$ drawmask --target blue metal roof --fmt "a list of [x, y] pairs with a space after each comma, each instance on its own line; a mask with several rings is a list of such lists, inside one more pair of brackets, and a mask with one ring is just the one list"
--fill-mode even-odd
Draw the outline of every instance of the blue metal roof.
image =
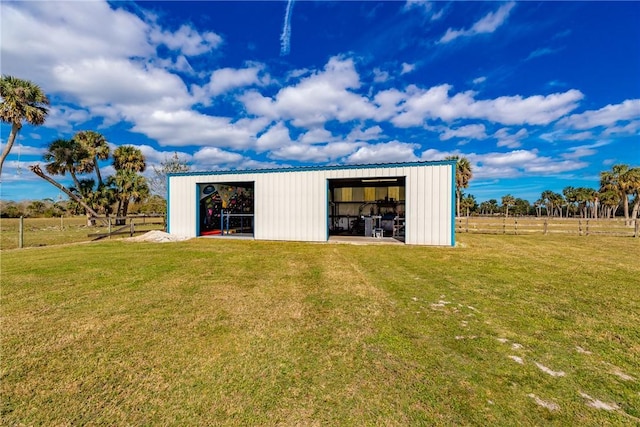
[[261, 173], [303, 172], [310, 171], [338, 170], [361, 169], [386, 168], [447, 165], [455, 165], [457, 160], [443, 160], [441, 161], [423, 161], [409, 162], [387, 163], [369, 164], [347, 165], [308, 166], [288, 167], [279, 168], [232, 170], [202, 171], [171, 173], [167, 176], [188, 176], [211, 175], [231, 175], [238, 174]]

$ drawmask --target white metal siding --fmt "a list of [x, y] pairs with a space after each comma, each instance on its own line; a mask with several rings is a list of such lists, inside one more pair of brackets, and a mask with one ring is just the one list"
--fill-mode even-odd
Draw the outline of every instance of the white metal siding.
[[201, 174], [173, 176], [169, 180], [169, 231], [173, 234], [191, 236], [196, 236], [198, 215], [197, 184], [212, 183], [254, 182], [254, 238], [272, 240], [326, 241], [328, 232], [328, 179], [392, 177], [405, 177], [406, 211], [406, 243], [425, 245], [452, 245], [453, 209], [453, 167], [449, 164], [420, 165], [390, 166], [317, 170], [307, 171], [303, 170], [221, 174]]
[[257, 174], [255, 182], [255, 230], [254, 237], [258, 239], [279, 240], [317, 241], [326, 241], [326, 219], [327, 215], [325, 189], [326, 183], [321, 174], [316, 171], [303, 172], [280, 172]]

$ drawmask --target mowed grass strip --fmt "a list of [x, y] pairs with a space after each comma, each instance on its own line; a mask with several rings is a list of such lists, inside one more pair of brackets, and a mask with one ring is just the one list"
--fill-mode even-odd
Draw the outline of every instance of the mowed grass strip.
[[456, 248], [393, 246], [364, 246], [199, 239], [177, 243], [161, 244], [118, 241], [2, 252], [1, 300], [2, 346], [0, 394], [2, 423], [33, 425], [257, 425], [636, 425], [640, 420], [640, 292], [639, 239], [609, 237], [499, 236], [462, 235]]

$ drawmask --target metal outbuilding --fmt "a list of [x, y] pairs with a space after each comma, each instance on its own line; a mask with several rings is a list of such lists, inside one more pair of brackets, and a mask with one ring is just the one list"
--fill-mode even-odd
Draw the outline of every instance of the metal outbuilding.
[[167, 221], [169, 233], [186, 236], [226, 236], [239, 235], [251, 237], [257, 240], [277, 240], [327, 242], [331, 235], [351, 235], [372, 238], [393, 238], [408, 244], [450, 246], [455, 245], [455, 175], [456, 161], [398, 163], [346, 166], [306, 167], [232, 171], [196, 172], [172, 174], [168, 177], [168, 204]]

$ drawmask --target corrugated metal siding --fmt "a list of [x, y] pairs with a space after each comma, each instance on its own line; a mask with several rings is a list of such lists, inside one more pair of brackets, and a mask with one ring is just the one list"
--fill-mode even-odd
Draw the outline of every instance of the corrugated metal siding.
[[254, 199], [255, 224], [254, 235], [255, 239], [310, 241], [326, 241], [328, 232], [327, 183], [329, 179], [354, 178], [405, 177], [406, 211], [406, 243], [426, 245], [452, 245], [453, 209], [453, 172], [455, 167], [450, 164], [425, 165], [413, 166], [352, 168], [303, 171], [272, 171], [265, 173], [202, 174], [171, 176], [169, 180], [169, 229], [171, 233], [196, 237], [197, 227], [198, 204], [195, 187], [200, 183], [255, 182]]
[[408, 167], [406, 175], [406, 240], [406, 244], [437, 245], [452, 245], [451, 235], [453, 205], [451, 196], [452, 188], [452, 167], [447, 164], [427, 167]]
[[255, 239], [312, 241], [326, 241], [326, 223], [324, 219], [327, 215], [325, 190], [326, 184], [320, 172], [280, 172], [257, 175], [255, 182], [255, 231], [254, 235]]

